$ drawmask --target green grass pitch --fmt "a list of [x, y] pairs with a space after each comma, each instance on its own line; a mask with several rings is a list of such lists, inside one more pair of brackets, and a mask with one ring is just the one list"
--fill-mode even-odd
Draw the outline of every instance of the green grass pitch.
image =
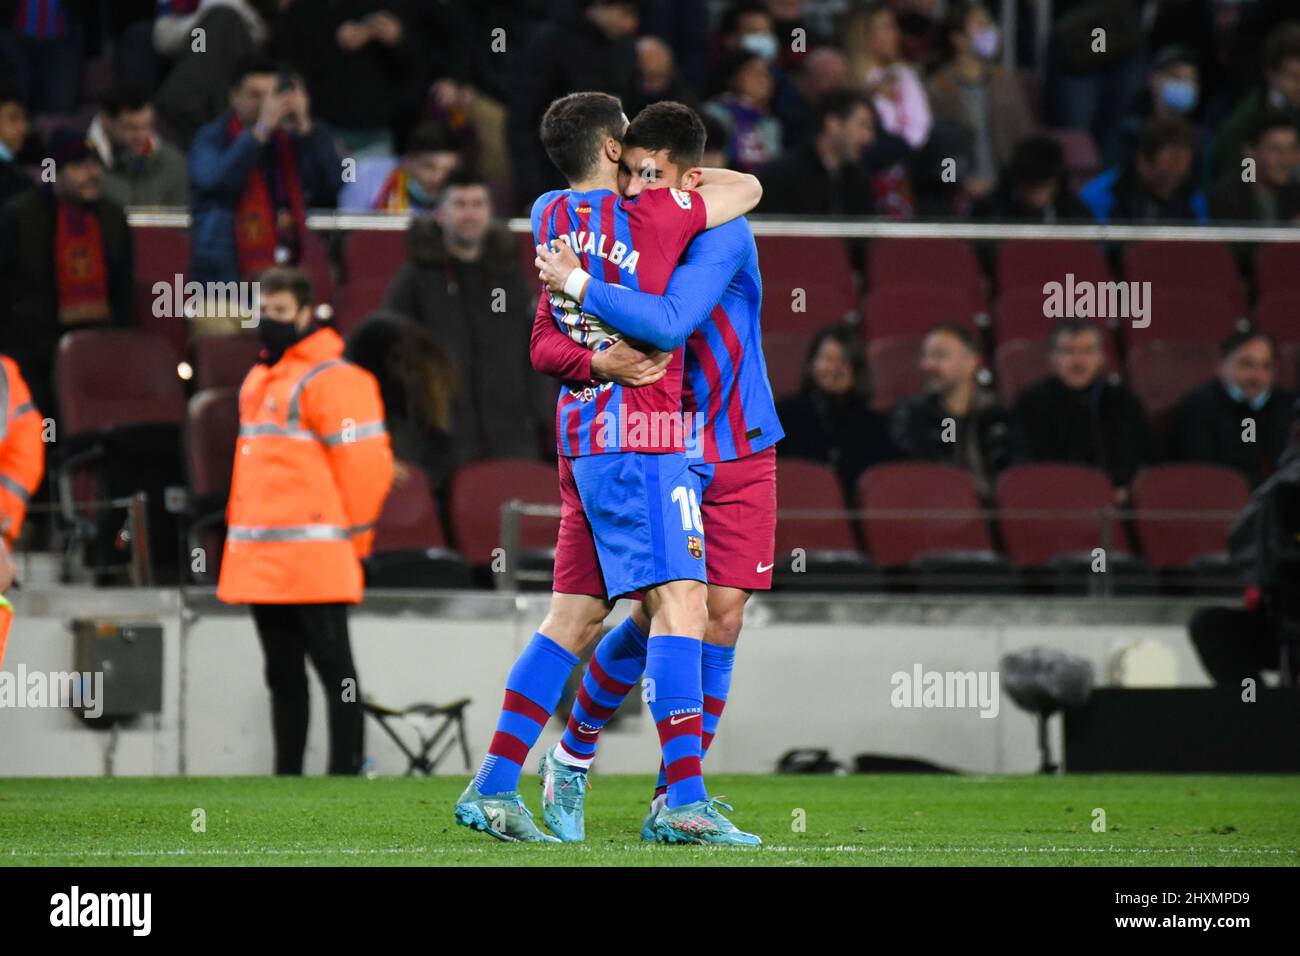
[[[1132, 775], [1040, 777], [866, 776], [716, 776], [709, 785], [736, 806], [733, 821], [762, 835], [766, 846], [753, 850], [645, 845], [637, 837], [651, 778], [631, 776], [596, 776], [588, 798], [588, 839], [584, 845], [509, 846], [455, 825], [450, 808], [466, 781], [461, 778], [298, 779], [244, 778], [0, 779], [0, 865], [706, 865], [1191, 865], [1300, 866], [1300, 776], [1168, 776]], [[536, 776], [525, 775], [525, 799], [537, 811]], [[1105, 832], [1094, 831], [1095, 810], [1105, 813]], [[202, 810], [205, 832], [195, 832], [196, 810]]]

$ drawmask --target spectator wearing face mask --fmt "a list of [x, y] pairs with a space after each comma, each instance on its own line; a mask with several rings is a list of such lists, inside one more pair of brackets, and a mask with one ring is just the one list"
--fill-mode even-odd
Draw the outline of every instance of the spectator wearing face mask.
[[978, 202], [994, 191], [999, 170], [1009, 161], [1016, 144], [1029, 134], [1034, 124], [1019, 80], [996, 63], [1002, 44], [1001, 32], [986, 7], [977, 2], [958, 2], [951, 6], [945, 22], [946, 37], [951, 53], [948, 63], [930, 78], [928, 92], [936, 126], [943, 123], [955, 131], [964, 148], [957, 158], [957, 178], [965, 196]]
[[891, 437], [906, 457], [924, 461], [955, 465], [968, 471], [983, 498], [990, 498], [996, 477], [1003, 469], [1026, 458], [1027, 450], [1023, 433], [1009, 412], [979, 380], [982, 363], [974, 333], [961, 325], [941, 324], [932, 328], [923, 341], [919, 365], [925, 380], [924, 392], [901, 399], [891, 412]]
[[1210, 176], [1217, 177], [1230, 167], [1239, 166], [1243, 142], [1256, 119], [1266, 111], [1280, 111], [1300, 125], [1300, 23], [1288, 22], [1275, 30], [1266, 41], [1263, 54], [1265, 83], [1245, 96], [1228, 117], [1219, 125], [1210, 157]]
[[1259, 118], [1245, 140], [1242, 158], [1254, 161], [1254, 181], [1245, 181], [1243, 166], [1229, 167], [1219, 180], [1209, 199], [1211, 217], [1216, 221], [1242, 223], [1277, 224], [1300, 223], [1300, 131], [1287, 115], [1279, 112], [1267, 112]]
[[780, 155], [782, 147], [782, 128], [779, 120], [772, 112], [774, 81], [772, 70], [767, 61], [760, 55], [742, 49], [728, 56], [720, 69], [726, 84], [723, 94], [703, 105], [702, 109], [723, 125], [727, 131], [729, 142], [729, 167], [754, 174], [764, 165]]
[[1107, 375], [1102, 328], [1087, 319], [1065, 318], [1058, 321], [1051, 332], [1049, 357], [1051, 374], [1026, 388], [1017, 398], [1013, 412], [1024, 431], [1033, 460], [1077, 463], [1105, 470], [1116, 489], [1116, 504], [1127, 501], [1127, 488], [1149, 452], [1150, 441], [1145, 414], [1135, 394], [1115, 376]]
[[1210, 134], [1201, 121], [1203, 102], [1201, 96], [1201, 74], [1196, 53], [1187, 47], [1172, 45], [1159, 50], [1148, 73], [1145, 86], [1135, 97], [1116, 134], [1103, 143], [1103, 161], [1107, 166], [1121, 164], [1130, 158], [1145, 123], [1152, 119], [1183, 119], [1196, 126], [1198, 160], [1203, 162], [1212, 145]]
[[1175, 412], [1172, 431], [1172, 459], [1217, 464], [1239, 470], [1255, 487], [1272, 473], [1289, 441], [1296, 395], [1276, 387], [1276, 346], [1270, 336], [1257, 332], [1236, 332], [1222, 343], [1219, 376], [1185, 395]]
[[1198, 188], [1193, 174], [1196, 145], [1196, 132], [1186, 121], [1179, 119], [1151, 119], [1143, 128], [1133, 157], [1124, 165], [1107, 170], [1086, 184], [1079, 195], [1099, 223], [1130, 222], [1193, 221], [1204, 225], [1208, 220], [1208, 207], [1204, 196]]
[[857, 477], [870, 466], [896, 458], [898, 453], [889, 435], [888, 419], [870, 407], [870, 381], [860, 337], [850, 326], [834, 325], [820, 330], [810, 344], [805, 358], [802, 381], [798, 392], [777, 402], [777, 413], [787, 433], [780, 446], [780, 456], [806, 459], [826, 463], [835, 469], [844, 489], [847, 500], [852, 500]]
[[102, 189], [106, 197], [122, 206], [184, 206], [187, 201], [188, 182], [185, 159], [179, 150], [160, 139], [157, 133], [155, 112], [147, 89], [132, 83], [119, 81], [110, 88], [87, 133], [104, 166]]

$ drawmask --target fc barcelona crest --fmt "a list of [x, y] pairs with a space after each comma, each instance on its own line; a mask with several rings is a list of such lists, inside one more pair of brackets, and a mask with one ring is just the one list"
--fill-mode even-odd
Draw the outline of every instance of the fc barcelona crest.
[[687, 548], [690, 555], [697, 560], [703, 558], [703, 541], [699, 536], [689, 535], [687, 539]]

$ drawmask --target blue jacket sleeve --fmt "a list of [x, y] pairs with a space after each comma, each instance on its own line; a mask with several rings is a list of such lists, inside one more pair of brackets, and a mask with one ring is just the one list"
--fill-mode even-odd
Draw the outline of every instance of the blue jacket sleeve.
[[244, 130], [229, 145], [225, 142], [223, 129], [218, 124], [210, 124], [196, 136], [191, 146], [189, 161], [190, 179], [195, 188], [203, 192], [238, 195], [258, 160], [261, 145], [249, 130]]
[[725, 225], [701, 233], [692, 243], [683, 262], [676, 267], [662, 296], [634, 291], [593, 277], [589, 280], [582, 306], [583, 311], [596, 315], [629, 338], [649, 344], [660, 350], [671, 351], [682, 345], [694, 330], [709, 316], [724, 294], [731, 280], [743, 262], [745, 246], [736, 240], [741, 237], [748, 239], [748, 228], [730, 230]]

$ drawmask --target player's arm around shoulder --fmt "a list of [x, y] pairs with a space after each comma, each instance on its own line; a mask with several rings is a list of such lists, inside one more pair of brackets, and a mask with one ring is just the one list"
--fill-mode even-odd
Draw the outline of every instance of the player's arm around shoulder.
[[308, 385], [304, 399], [303, 424], [312, 430], [325, 447], [331, 470], [353, 535], [352, 539], [359, 558], [368, 555], [373, 541], [373, 528], [393, 481], [394, 465], [391, 443], [385, 424], [385, 413], [377, 381], [370, 372], [346, 362], [317, 377]]
[[757, 206], [762, 197], [763, 191], [761, 182], [753, 175], [727, 169], [705, 168], [695, 191], [704, 202], [706, 214], [705, 224], [708, 229], [724, 224], [747, 214]]

